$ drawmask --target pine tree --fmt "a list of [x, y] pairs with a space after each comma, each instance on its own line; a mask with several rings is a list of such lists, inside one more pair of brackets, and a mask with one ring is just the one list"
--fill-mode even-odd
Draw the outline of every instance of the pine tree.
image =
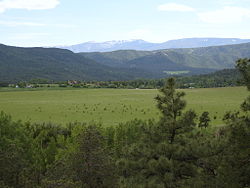
[[242, 80], [245, 85], [247, 86], [248, 90], [250, 90], [250, 68], [249, 63], [250, 65], [250, 59], [244, 58], [246, 59], [240, 59], [237, 61], [236, 62], [236, 67], [240, 72], [243, 78]]
[[[221, 187], [227, 187], [242, 188], [250, 186], [250, 107], [249, 109], [250, 103], [250, 96], [241, 104], [242, 113], [238, 112], [234, 113], [227, 113], [224, 118], [228, 127], [228, 139], [225, 151], [223, 157], [222, 165], [220, 169], [220, 180], [223, 182]], [[250, 59], [239, 59], [236, 66], [242, 74], [244, 82], [250, 92]]]
[[211, 121], [209, 116], [209, 112], [205, 111], [206, 112], [203, 112], [199, 119], [199, 125], [197, 126], [207, 128], [209, 126], [209, 122]]
[[83, 187], [90, 188], [94, 188], [98, 187], [102, 188], [109, 187], [115, 187], [116, 183], [115, 171], [111, 156], [109, 154], [104, 145], [105, 141], [100, 131], [97, 126], [87, 126], [83, 132], [79, 135], [78, 142], [79, 146], [76, 152], [73, 156], [72, 161], [73, 159], [73, 168], [75, 172], [77, 180], [81, 182]]
[[175, 90], [175, 80], [171, 78], [166, 81], [165, 86], [160, 91], [161, 94], [156, 97], [157, 105], [162, 115], [158, 124], [146, 126], [144, 128], [144, 135], [141, 140], [131, 146], [127, 151], [124, 158], [118, 164], [125, 179], [124, 180], [125, 184], [130, 186], [155, 187], [168, 187], [172, 188], [191, 185], [192, 178], [196, 176], [197, 170], [195, 164], [194, 164], [197, 159], [193, 152], [194, 149], [191, 144], [191, 134], [196, 125], [195, 120], [196, 114], [191, 110], [184, 112], [183, 111], [187, 103], [182, 99], [185, 94]]

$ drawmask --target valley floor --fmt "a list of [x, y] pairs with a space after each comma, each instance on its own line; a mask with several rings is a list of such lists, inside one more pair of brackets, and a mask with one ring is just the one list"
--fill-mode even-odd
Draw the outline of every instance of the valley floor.
[[[52, 122], [62, 124], [78, 121], [81, 122], [89, 122], [93, 121], [102, 123], [106, 126], [112, 125], [116, 125], [120, 123], [135, 119], [142, 119], [159, 118], [160, 113], [158, 112], [154, 98], [159, 91], [152, 89], [92, 89], [62, 89], [58, 88], [46, 89], [19, 89], [0, 89], [0, 110], [12, 115], [17, 120], [36, 122]], [[243, 87], [229, 87], [225, 88], [191, 89], [182, 90], [186, 93], [185, 98], [188, 104], [186, 109], [194, 109], [199, 115], [204, 111], [209, 111], [213, 126], [223, 124], [222, 120], [223, 116], [227, 111], [240, 109], [239, 107], [243, 100], [247, 95], [247, 90]]]

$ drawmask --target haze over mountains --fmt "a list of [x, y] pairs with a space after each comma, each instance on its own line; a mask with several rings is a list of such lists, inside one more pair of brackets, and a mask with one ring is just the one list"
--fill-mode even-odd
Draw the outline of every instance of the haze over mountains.
[[163, 49], [182, 48], [195, 48], [202, 47], [217, 46], [224, 45], [237, 44], [246, 43], [250, 42], [250, 39], [227, 38], [188, 38], [184, 39], [172, 40], [166, 42], [160, 43], [153, 43], [147, 42], [143, 40], [122, 40], [118, 41], [96, 42], [88, 42], [80, 44], [69, 46], [57, 46], [58, 48], [67, 49], [72, 51], [76, 53], [83, 52], [109, 52], [119, 50], [133, 50], [150, 51]]

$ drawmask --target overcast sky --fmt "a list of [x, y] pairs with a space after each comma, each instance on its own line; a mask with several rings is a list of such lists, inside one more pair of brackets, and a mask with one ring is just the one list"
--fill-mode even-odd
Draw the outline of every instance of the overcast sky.
[[76, 44], [88, 41], [102, 41], [117, 40], [140, 39], [152, 42], [161, 42], [173, 39], [196, 37], [219, 37], [250, 38], [250, 0], [0, 0], [0, 42], [7, 45], [26, 46], [48, 46]]

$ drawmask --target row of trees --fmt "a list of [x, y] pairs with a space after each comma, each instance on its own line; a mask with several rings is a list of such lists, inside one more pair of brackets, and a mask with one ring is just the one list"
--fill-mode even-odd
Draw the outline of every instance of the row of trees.
[[[17, 85], [22, 88], [32, 86], [33, 88], [40, 87], [65, 87], [86, 88], [118, 88], [133, 89], [137, 88], [144, 89], [152, 89], [164, 87], [165, 79], [140, 79], [128, 81], [64, 81], [60, 82], [52, 81], [44, 79], [33, 79], [28, 82], [17, 82], [16, 84], [0, 83], [0, 87], [6, 87], [11, 86], [15, 87]], [[236, 69], [228, 69], [219, 71], [205, 75], [188, 76], [176, 76], [176, 86], [179, 88], [206, 88], [219, 87], [238, 86], [243, 84], [238, 82], [240, 75], [239, 71]]]
[[[210, 127], [208, 112], [204, 112], [199, 119], [193, 110], [185, 110], [186, 102], [183, 98], [186, 93], [175, 91], [176, 83], [172, 78], [167, 80], [156, 99], [157, 105], [162, 115], [159, 121], [153, 120], [143, 121], [137, 120], [116, 126], [103, 127], [99, 125], [89, 125], [78, 123], [69, 124], [65, 127], [49, 124], [35, 124], [13, 121], [11, 117], [2, 112], [0, 116], [0, 187], [9, 188], [79, 188], [102, 188], [110, 188], [114, 187], [127, 188], [135, 187], [142, 188], [199, 188], [203, 187], [234, 188], [250, 187], [250, 97], [243, 101], [240, 112], [227, 113], [224, 118], [225, 126], [221, 127]], [[242, 59], [237, 62], [237, 67], [242, 74], [248, 89], [250, 90], [250, 59]]]
[[[239, 71], [236, 69], [224, 69], [226, 70], [217, 71], [217, 72], [204, 75], [186, 76], [177, 76], [176, 79], [176, 87], [181, 88], [204, 88], [223, 87], [238, 86], [243, 84], [239, 82], [238, 82], [240, 75]], [[124, 81], [94, 81], [88, 82], [84, 81], [82, 82], [80, 81], [76, 84], [70, 84], [67, 82], [62, 82], [58, 85], [63, 87], [74, 86], [72, 87], [85, 88], [120, 88], [133, 89], [137, 88], [142, 89], [151, 89], [160, 88], [164, 87], [165, 79], [136, 79], [138, 80]]]

